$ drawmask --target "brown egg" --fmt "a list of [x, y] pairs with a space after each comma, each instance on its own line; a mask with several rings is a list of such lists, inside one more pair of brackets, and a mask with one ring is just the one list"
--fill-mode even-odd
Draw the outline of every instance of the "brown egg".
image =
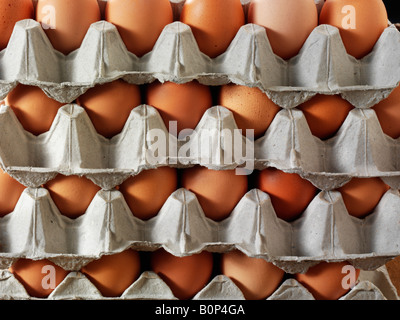
[[224, 170], [218, 171], [199, 166], [194, 167], [182, 170], [181, 183], [182, 187], [194, 193], [198, 199], [199, 203], [207, 217], [215, 221], [219, 221], [227, 218], [238, 203], [248, 191], [248, 183], [247, 176], [243, 175], [237, 175], [235, 170]]
[[19, 259], [10, 267], [9, 271], [12, 272], [15, 277], [24, 287], [29, 295], [36, 298], [47, 298], [54, 290], [65, 278], [70, 273], [47, 259], [41, 260]]
[[7, 47], [10, 38], [15, 26], [16, 22], [26, 19], [34, 19], [34, 9], [33, 5], [32, 0], [2, 0], [0, 3], [0, 13], [1, 11], [0, 20], [0, 51]]
[[205, 113], [212, 105], [212, 96], [210, 88], [194, 80], [190, 82], [182, 84], [178, 84], [173, 82], [167, 82], [163, 83], [156, 81], [148, 86], [146, 94], [146, 104], [155, 107], [159, 112], [167, 128], [169, 128], [170, 121], [177, 121], [177, 131], [178, 135], [183, 129], [195, 129], [195, 128]]
[[245, 134], [247, 129], [253, 129], [255, 138], [262, 136], [267, 130], [276, 115], [281, 109], [278, 105], [277, 105], [264, 93], [258, 88], [254, 87], [254, 88], [233, 84], [230, 84], [221, 86], [218, 98], [218, 104], [232, 111], [234, 118], [239, 129], [242, 129], [243, 134]]
[[370, 214], [373, 211], [380, 201], [382, 197], [390, 188], [389, 186], [384, 183], [381, 179], [376, 177], [370, 178], [353, 178], [347, 183], [343, 186], [337, 189], [341, 194], [345, 205], [349, 214], [358, 218], [363, 218]]
[[382, 0], [327, 0], [323, 6], [319, 18], [319, 24], [326, 24], [334, 26], [338, 28], [344, 45], [348, 53], [358, 59], [363, 57], [370, 53], [384, 30], [388, 25], [388, 17], [385, 6]]
[[259, 172], [257, 183], [258, 188], [269, 195], [276, 214], [279, 218], [288, 221], [292, 221], [298, 218], [304, 211], [316, 195], [318, 190], [312, 183], [295, 173], [289, 173], [273, 168], [267, 168]]
[[152, 50], [154, 46], [165, 26], [173, 22], [173, 11], [169, 0], [108, 0], [105, 9], [105, 20], [115, 25], [119, 31], [120, 35], [128, 50], [137, 56], [140, 57]]
[[204, 251], [200, 253], [182, 257], [174, 256], [163, 249], [159, 249], [151, 254], [151, 270], [156, 273], [169, 286], [175, 297], [181, 300], [187, 300], [192, 298], [207, 285], [211, 278], [213, 267], [213, 258], [212, 253]]
[[96, 185], [90, 180], [85, 177], [81, 177], [73, 175], [69, 176], [58, 174], [55, 178], [47, 182], [44, 186], [49, 192], [51, 197], [61, 214], [62, 214], [72, 219], [76, 218], [84, 214], [94, 197], [101, 188]]
[[95, 86], [82, 95], [77, 99], [77, 103], [84, 108], [92, 122], [97, 132], [107, 138], [111, 138], [122, 131], [126, 122], [129, 117], [132, 110], [136, 107], [141, 104], [141, 94], [139, 86], [132, 84], [130, 84], [122, 80], [116, 80], [109, 83]]
[[248, 22], [256, 24], [265, 27], [267, 35], [274, 53], [285, 60], [289, 59], [297, 55], [314, 28], [318, 27], [318, 12], [314, 0], [288, 0], [284, 1], [276, 0], [251, 0], [248, 13]]
[[104, 297], [120, 297], [128, 287], [129, 287], [136, 281], [140, 274], [141, 267], [140, 256], [138, 252], [131, 249], [129, 249], [116, 254], [104, 255], [100, 258], [89, 263], [80, 270], [97, 288]]
[[44, 30], [51, 43], [55, 49], [66, 55], [79, 48], [91, 24], [100, 21], [101, 17], [99, 5], [97, 0], [38, 0], [36, 10], [36, 20], [41, 23]]
[[309, 268], [307, 272], [303, 274], [300, 273], [295, 275], [295, 279], [300, 283], [313, 295], [316, 300], [337, 300], [348, 292], [355, 284], [360, 274], [360, 270], [353, 267], [347, 262], [322, 262], [310, 268]]
[[302, 104], [298, 107], [303, 113], [306, 119], [312, 134], [317, 137], [323, 140], [333, 137], [338, 131], [350, 112], [354, 107], [339, 95], [329, 95], [317, 94], [309, 100]]
[[388, 97], [377, 104], [372, 108], [375, 112], [380, 123], [383, 132], [394, 139], [400, 138], [400, 86], [397, 86], [391, 93]]
[[167, 167], [160, 167], [156, 169], [150, 169], [142, 171], [138, 175], [128, 178], [124, 183], [119, 186], [119, 190], [123, 195], [133, 215], [142, 220], [147, 220], [157, 215], [159, 211], [172, 193], [177, 190], [178, 182], [177, 171], [175, 168]]
[[34, 86], [30, 86], [19, 84], [7, 95], [5, 102], [6, 105], [10, 106], [23, 128], [27, 131], [35, 135], [39, 135], [50, 130], [52, 124], [60, 108], [63, 104], [47, 96], [41, 88]]
[[13, 178], [7, 173], [0, 168], [0, 217], [3, 217], [13, 211], [22, 194], [26, 187]]
[[282, 281], [285, 274], [284, 271], [273, 264], [261, 258], [254, 258], [250, 257], [238, 250], [235, 250], [221, 255], [221, 272], [232, 280], [242, 292], [246, 300], [262, 300], [267, 298], [278, 288]]
[[180, 21], [190, 26], [193, 34], [196, 40], [200, 50], [211, 58], [214, 58], [223, 53], [224, 53], [236, 35], [240, 28], [245, 22], [245, 18], [243, 9], [240, 0], [186, 0], [181, 12]]

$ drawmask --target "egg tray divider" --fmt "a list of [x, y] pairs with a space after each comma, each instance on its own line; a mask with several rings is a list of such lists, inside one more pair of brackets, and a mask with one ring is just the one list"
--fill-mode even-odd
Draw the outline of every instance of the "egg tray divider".
[[[185, 168], [195, 165], [201, 165], [215, 170], [243, 167], [256, 170], [261, 170], [266, 167], [274, 167], [289, 172], [296, 172], [322, 190], [333, 190], [343, 185], [354, 176], [363, 177], [375, 176], [380, 177], [394, 189], [400, 189], [400, 141], [391, 138], [383, 133], [374, 111], [370, 109], [353, 109], [338, 132], [332, 139], [324, 141], [312, 135], [302, 111], [298, 109], [283, 109], [277, 114], [264, 136], [254, 141], [240, 134], [231, 111], [221, 106], [214, 106], [206, 111], [194, 132], [184, 139], [179, 139], [170, 134], [159, 113], [153, 106], [141, 105], [133, 109], [121, 133], [111, 139], [107, 139], [97, 133], [84, 108], [74, 104], [67, 104], [60, 109], [49, 131], [36, 137], [24, 130], [10, 107], [4, 105], [0, 107], [0, 166], [19, 182], [29, 187], [39, 187], [59, 174], [85, 176], [105, 190], [111, 190], [127, 179], [145, 170], [167, 165], [179, 168]], [[150, 132], [155, 132], [165, 140], [165, 155], [151, 137]], [[240, 157], [234, 148], [241, 150]], [[206, 145], [211, 145], [211, 149], [205, 150]]]
[[225, 53], [213, 59], [200, 52], [195, 39], [189, 26], [177, 21], [166, 26], [151, 52], [139, 58], [127, 50], [115, 26], [107, 21], [100, 21], [91, 25], [80, 48], [66, 56], [54, 50], [39, 22], [28, 19], [17, 22], [7, 48], [0, 52], [0, 98], [4, 98], [11, 89], [18, 83], [37, 86], [43, 89], [50, 97], [63, 103], [70, 103], [94, 85], [109, 82], [120, 78], [135, 84], [146, 84], [156, 80], [182, 83], [196, 80], [207, 85], [220, 85], [232, 82], [238, 84], [258, 87], [280, 106], [289, 109], [297, 106], [318, 93], [332, 94], [337, 93], [357, 107], [364, 108], [371, 107], [387, 96], [399, 84], [400, 64], [400, 33], [393, 24], [387, 27], [370, 54], [361, 60], [357, 60], [347, 54], [337, 28], [327, 25], [321, 25], [315, 28], [308, 38], [299, 54], [287, 62], [273, 53], [264, 27], [253, 24], [247, 24], [241, 27], [232, 43]]
[[241, 200], [228, 218], [217, 222], [206, 217], [195, 195], [191, 192], [182, 188], [172, 193], [158, 214], [150, 220], [143, 221], [133, 215], [119, 191], [99, 191], [84, 214], [74, 220], [61, 215], [45, 188], [28, 188], [23, 192], [13, 212], [0, 219], [0, 268], [9, 268], [18, 258], [39, 259], [48, 259], [68, 270], [78, 270], [87, 263], [103, 255], [121, 252], [129, 248], [140, 251], [154, 251], [162, 247], [175, 256], [188, 256], [205, 250], [211, 252], [224, 252], [237, 249], [252, 257], [264, 258], [289, 273], [303, 272], [320, 261], [346, 261], [363, 270], [374, 270], [398, 255], [400, 243], [398, 235], [400, 231], [400, 196], [398, 190], [389, 190], [383, 197], [373, 213], [363, 219], [352, 217], [347, 212], [340, 194], [336, 191], [320, 192], [313, 200], [299, 219], [289, 222], [277, 218], [268, 194], [256, 189], [250, 190]]
[[[0, 299], [5, 300], [122, 300], [178, 300], [167, 285], [156, 273], [149, 271], [143, 272], [140, 276], [132, 285], [128, 287], [120, 297], [104, 297], [85, 275], [79, 272], [74, 271], [69, 273], [65, 279], [61, 282], [47, 298], [35, 298], [30, 296], [22, 285], [7, 269], [0, 271]], [[338, 300], [399, 300], [394, 287], [391, 283], [385, 269], [381, 268], [373, 272], [372, 276], [367, 272], [361, 271], [358, 281], [352, 289]], [[217, 275], [198, 293], [193, 298], [193, 300], [245, 300], [243, 294], [233, 281], [229, 278], [223, 275]], [[308, 290], [292, 277], [283, 281], [276, 291], [269, 296], [266, 300], [314, 300], [314, 298]]]

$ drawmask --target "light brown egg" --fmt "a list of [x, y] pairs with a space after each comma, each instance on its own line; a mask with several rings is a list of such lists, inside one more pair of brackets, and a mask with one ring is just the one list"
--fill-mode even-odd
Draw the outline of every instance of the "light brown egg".
[[66, 176], [59, 173], [55, 178], [47, 182], [44, 186], [49, 192], [51, 197], [61, 214], [73, 219], [77, 218], [85, 213], [91, 202], [97, 193], [101, 188], [85, 177], [75, 176], [77, 175]]
[[105, 13], [105, 20], [115, 25], [119, 31], [120, 35], [128, 50], [137, 56], [140, 57], [152, 50], [154, 46], [165, 26], [173, 22], [173, 11], [169, 0], [110, 0], [106, 2]]
[[219, 221], [227, 218], [238, 203], [248, 191], [248, 178], [244, 175], [237, 175], [235, 170], [213, 170], [200, 166], [197, 166], [182, 170], [181, 183], [182, 187], [195, 194], [206, 216], [207, 217], [215, 221]]
[[384, 30], [388, 25], [388, 15], [384, 4], [382, 0], [327, 0], [323, 6], [319, 18], [319, 24], [326, 24], [334, 26], [338, 28], [344, 45], [348, 53], [358, 59], [360, 59], [370, 53]]
[[323, 140], [328, 139], [334, 136], [340, 128], [350, 112], [354, 107], [339, 95], [328, 95], [318, 94], [299, 106], [298, 109], [302, 111], [306, 119], [312, 134], [317, 137]]
[[228, 47], [245, 21], [244, 12], [240, 0], [187, 0], [184, 4], [180, 17], [180, 21], [190, 26], [200, 50], [211, 58], [214, 58], [225, 52]]
[[91, 24], [100, 21], [101, 17], [99, 5], [97, 0], [38, 0], [36, 10], [36, 20], [41, 23], [44, 30], [51, 43], [55, 49], [66, 55], [79, 48]]
[[264, 93], [259, 88], [253, 87], [254, 88], [233, 84], [234, 83], [221, 86], [218, 97], [218, 105], [225, 107], [232, 112], [239, 129], [242, 129], [242, 132], [245, 136], [247, 128], [254, 130], [254, 137], [259, 138], [266, 132], [276, 115], [281, 109], [278, 105], [277, 105]]
[[316, 300], [337, 300], [347, 293], [356, 283], [360, 274], [360, 270], [353, 267], [347, 262], [320, 262], [320, 263], [308, 269], [306, 273], [302, 274], [300, 273], [295, 275], [295, 279], [300, 283], [313, 295]]
[[126, 250], [116, 254], [104, 255], [98, 259], [92, 261], [80, 270], [97, 288], [104, 297], [120, 297], [128, 287], [129, 287], [136, 281], [140, 274], [141, 266], [140, 256], [138, 252], [131, 249]]
[[254, 258], [250, 257], [238, 250], [236, 250], [221, 254], [221, 272], [232, 280], [242, 292], [246, 300], [262, 300], [267, 298], [278, 288], [282, 281], [285, 274], [284, 271], [273, 264], [261, 258]]
[[3, 217], [13, 211], [22, 194], [26, 187], [13, 178], [7, 173], [0, 169], [0, 217]]
[[40, 87], [18, 84], [7, 96], [5, 99], [5, 104], [10, 106], [20, 123], [25, 130], [35, 135], [39, 135], [50, 130], [52, 124], [59, 110], [63, 105], [63, 104], [47, 96]]
[[285, 60], [289, 59], [297, 55], [314, 28], [318, 27], [318, 12], [314, 0], [288, 0], [284, 1], [278, 0], [252, 0], [249, 7], [248, 16], [248, 22], [256, 24], [265, 27], [268, 38], [274, 53]]
[[257, 186], [260, 190], [265, 192], [269, 195], [276, 214], [279, 218], [288, 221], [292, 221], [298, 218], [304, 211], [316, 195], [318, 190], [312, 183], [295, 173], [288, 173], [271, 167], [260, 171], [257, 180]]
[[130, 84], [122, 80], [116, 80], [109, 83], [95, 86], [82, 95], [77, 100], [77, 104], [84, 108], [93, 124], [97, 132], [107, 138], [111, 138], [120, 133], [123, 129], [133, 109], [141, 104], [141, 94], [139, 86], [132, 84]]
[[375, 112], [380, 123], [383, 132], [392, 138], [396, 139], [400, 137], [400, 86], [397, 86], [391, 93], [388, 97], [377, 104], [372, 108]]
[[133, 215], [142, 220], [147, 220], [157, 215], [159, 211], [172, 193], [176, 191], [178, 184], [178, 176], [176, 168], [166, 167], [160, 167], [156, 169], [150, 169], [142, 171], [138, 175], [130, 177], [119, 186], [119, 190], [123, 195]]
[[156, 273], [169, 286], [175, 297], [181, 300], [187, 300], [192, 298], [206, 286], [211, 279], [213, 268], [213, 257], [212, 253], [206, 251], [188, 256], [180, 257], [174, 256], [163, 249], [159, 249], [151, 254], [151, 270]]
[[24, 287], [27, 292], [31, 297], [40, 298], [47, 298], [54, 290], [65, 278], [70, 273], [47, 259], [42, 260], [18, 259], [10, 268], [9, 270]]
[[167, 82], [163, 83], [156, 81], [149, 85], [146, 92], [146, 104], [155, 107], [159, 112], [167, 128], [170, 128], [170, 121], [177, 121], [177, 135], [184, 129], [195, 129], [204, 114], [212, 105], [212, 95], [209, 87], [194, 80], [190, 82], [182, 84], [178, 84], [173, 82]]
[[32, 0], [4, 0], [0, 2], [0, 13], [1, 11], [0, 20], [0, 50], [6, 48], [15, 26], [16, 22], [26, 19], [34, 19], [34, 9], [33, 5]]
[[391, 188], [378, 177], [372, 177], [370, 178], [353, 178], [343, 186], [337, 189], [341, 194], [345, 205], [349, 214], [358, 218], [363, 218], [372, 213], [373, 211], [380, 201], [382, 196]]

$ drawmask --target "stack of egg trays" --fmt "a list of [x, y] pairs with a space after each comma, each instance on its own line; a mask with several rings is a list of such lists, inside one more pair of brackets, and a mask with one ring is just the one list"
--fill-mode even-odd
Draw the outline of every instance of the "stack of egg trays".
[[[303, 272], [320, 261], [347, 261], [364, 270], [374, 270], [400, 253], [399, 193], [400, 165], [398, 160], [399, 142], [383, 133], [372, 107], [391, 93], [400, 81], [400, 32], [392, 25], [388, 26], [369, 55], [359, 61], [347, 54], [337, 28], [326, 25], [316, 27], [297, 56], [285, 62], [273, 53], [264, 28], [249, 23], [241, 28], [225, 53], [213, 59], [200, 52], [189, 26], [177, 21], [166, 26], [152, 51], [140, 58], [127, 51], [115, 26], [105, 21], [92, 24], [80, 48], [66, 56], [53, 49], [40, 24], [33, 20], [24, 20], [17, 23], [7, 48], [0, 52], [0, 98], [4, 98], [18, 83], [40, 87], [50, 97], [65, 104], [58, 113], [49, 132], [36, 137], [24, 130], [8, 105], [0, 106], [0, 164], [3, 170], [28, 187], [22, 195], [13, 213], [0, 219], [0, 267], [6, 269], [18, 258], [49, 259], [68, 270], [78, 270], [88, 262], [105, 254], [117, 253], [130, 247], [139, 250], [152, 251], [162, 247], [174, 255], [185, 256], [205, 250], [218, 253], [238, 248], [249, 256], [265, 258], [289, 273]], [[144, 104], [134, 108], [121, 134], [109, 140], [97, 134], [84, 109], [74, 103], [75, 99], [95, 85], [111, 82], [117, 79], [140, 85], [155, 81], [184, 83], [195, 80], [207, 85], [216, 86], [228, 83], [257, 87], [282, 108], [263, 137], [253, 142], [242, 135], [243, 155], [230, 161], [224, 155], [224, 129], [233, 132], [237, 127], [231, 111], [221, 106], [214, 106], [206, 112], [189, 140], [190, 156], [181, 156], [177, 150], [188, 144], [170, 135], [156, 108]], [[277, 218], [268, 194], [256, 189], [250, 190], [242, 199], [229, 217], [221, 222], [212, 221], [205, 216], [194, 194], [181, 188], [170, 196], [157, 216], [149, 221], [142, 221], [132, 215], [121, 194], [114, 188], [129, 177], [145, 170], [167, 165], [182, 168], [199, 165], [218, 170], [232, 169], [244, 166], [251, 162], [256, 170], [271, 167], [299, 174], [310, 181], [321, 190], [300, 218], [290, 223]], [[318, 93], [339, 94], [355, 106], [334, 138], [324, 141], [312, 136], [302, 112], [296, 107]], [[59, 174], [86, 176], [102, 188], [82, 217], [73, 220], [61, 215], [42, 185]], [[383, 197], [373, 213], [363, 220], [348, 215], [340, 194], [335, 189], [355, 177], [381, 177], [391, 188]], [[165, 157], [155, 157], [147, 134], [153, 128], [165, 133], [167, 146]], [[218, 127], [211, 156], [205, 158], [198, 147], [204, 138], [199, 132]], [[185, 1], [171, 1], [176, 11]]]

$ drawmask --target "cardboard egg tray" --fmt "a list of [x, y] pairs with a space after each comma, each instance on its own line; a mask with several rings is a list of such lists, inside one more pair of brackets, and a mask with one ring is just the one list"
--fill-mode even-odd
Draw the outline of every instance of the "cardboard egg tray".
[[[27, 298], [26, 293], [6, 269], [18, 258], [48, 259], [72, 272], [60, 287], [53, 292], [51, 298], [96, 297], [100, 295], [76, 269], [105, 254], [117, 253], [130, 247], [137, 250], [152, 251], [161, 247], [180, 257], [201, 251], [222, 252], [237, 248], [251, 256], [265, 258], [289, 273], [303, 272], [320, 261], [348, 261], [365, 272], [375, 270], [400, 253], [399, 192], [400, 166], [398, 159], [399, 141], [384, 135], [372, 107], [387, 96], [400, 82], [400, 32], [392, 25], [387, 27], [371, 53], [359, 61], [346, 54], [337, 28], [325, 25], [318, 26], [310, 35], [298, 56], [286, 61], [273, 54], [264, 28], [249, 23], [242, 27], [226, 52], [213, 60], [200, 52], [189, 26], [178, 21], [166, 26], [152, 51], [140, 58], [127, 51], [115, 27], [106, 21], [95, 22], [90, 28], [80, 48], [66, 56], [54, 50], [38, 22], [31, 20], [17, 22], [7, 49], [0, 52], [0, 98], [4, 98], [19, 83], [41, 87], [51, 98], [66, 104], [59, 111], [49, 132], [36, 137], [24, 130], [8, 105], [0, 106], [0, 166], [27, 187], [13, 212], [0, 220], [0, 268], [4, 269], [1, 280], [0, 293], [3, 297]], [[241, 135], [242, 157], [226, 161], [223, 129], [233, 132], [237, 127], [231, 112], [222, 106], [215, 106], [207, 111], [189, 139], [192, 152], [187, 156], [174, 152], [187, 143], [170, 134], [156, 109], [147, 105], [134, 107], [122, 133], [109, 140], [97, 134], [84, 109], [75, 104], [75, 99], [95, 85], [110, 82], [117, 79], [140, 85], [148, 84], [155, 80], [182, 83], [195, 80], [212, 87], [229, 83], [258, 87], [282, 108], [263, 137], [253, 142]], [[277, 218], [268, 195], [256, 189], [250, 190], [227, 219], [217, 223], [206, 218], [194, 194], [181, 188], [171, 195], [157, 216], [149, 221], [142, 221], [133, 216], [119, 191], [113, 189], [129, 177], [145, 170], [167, 165], [183, 168], [199, 164], [219, 171], [243, 166], [252, 161], [256, 170], [271, 166], [290, 172], [298, 173], [322, 190], [314, 199], [299, 219], [289, 223]], [[355, 106], [334, 138], [324, 141], [312, 136], [303, 114], [297, 107], [318, 93], [339, 94]], [[47, 191], [40, 186], [59, 174], [86, 176], [102, 188], [83, 216], [73, 220], [61, 215]], [[372, 214], [363, 220], [351, 217], [347, 212], [340, 194], [335, 190], [354, 176], [379, 176], [391, 187]], [[174, 298], [159, 278], [151, 272], [146, 272], [121, 298], [152, 298], [160, 292], [163, 297]], [[243, 297], [228, 278], [219, 275], [196, 297]], [[383, 295], [368, 281], [361, 281], [346, 297], [355, 298], [380, 299]], [[165, 133], [167, 151], [164, 157], [154, 157], [148, 134], [153, 128]], [[292, 296], [309, 297], [302, 287], [290, 278], [271, 298], [284, 299]], [[205, 138], [202, 129], [216, 129], [211, 157], [204, 158], [200, 146]], [[185, 1], [171, 0], [176, 16]], [[245, 11], [249, 1], [242, 1]]]
[[68, 270], [78, 270], [85, 264], [104, 254], [115, 253], [131, 248], [141, 251], [154, 251], [161, 247], [177, 256], [186, 256], [205, 250], [212, 252], [222, 252], [233, 249], [238, 249], [250, 256], [261, 257], [272, 262], [289, 273], [303, 272], [318, 261], [328, 260], [333, 261], [347, 260], [356, 267], [365, 270], [373, 270], [383, 264], [397, 253], [400, 242], [397, 236], [400, 230], [400, 197], [398, 191], [389, 190], [384, 196], [374, 212], [365, 219], [358, 219], [348, 215], [339, 192], [320, 192], [314, 199], [300, 218], [290, 223], [277, 218], [268, 195], [256, 189], [249, 191], [242, 199], [228, 218], [219, 222], [208, 219], [204, 214], [195, 195], [184, 189], [179, 189], [170, 196], [157, 216], [146, 221], [134, 217], [119, 190], [99, 191], [84, 215], [74, 220], [61, 215], [45, 188], [28, 188], [23, 193], [14, 211], [0, 220], [1, 267], [8, 268], [18, 257], [35, 259], [46, 258]]
[[[231, 83], [258, 87], [283, 108], [263, 137], [253, 143], [249, 141], [244, 141], [254, 152], [249, 159], [243, 158], [235, 159], [228, 163], [222, 163], [216, 159], [187, 158], [183, 157], [176, 159], [176, 154], [166, 154], [166, 159], [157, 159], [158, 162], [182, 165], [202, 164], [212, 168], [239, 166], [248, 160], [254, 160], [255, 168], [259, 169], [268, 166], [299, 173], [323, 189], [335, 188], [336, 181], [344, 182], [353, 176], [380, 176], [397, 189], [399, 182], [398, 139], [392, 139], [383, 133], [375, 113], [371, 107], [388, 96], [399, 83], [400, 63], [398, 56], [400, 49], [400, 34], [393, 24], [385, 30], [371, 54], [358, 61], [346, 53], [337, 28], [325, 25], [319, 26], [312, 32], [298, 56], [288, 61], [283, 60], [272, 53], [264, 28], [249, 23], [242, 27], [226, 52], [215, 59], [211, 59], [200, 52], [189, 27], [177, 21], [165, 28], [152, 52], [140, 58], [127, 51], [115, 27], [106, 21], [93, 23], [81, 47], [66, 57], [53, 49], [40, 24], [32, 20], [25, 20], [17, 23], [8, 47], [0, 53], [0, 62], [2, 73], [0, 79], [0, 95], [2, 99], [18, 83], [39, 86], [51, 97], [68, 105], [73, 104], [76, 98], [94, 85], [120, 79], [137, 84], [146, 84], [156, 80], [182, 83], [196, 79], [205, 84], [213, 86]], [[312, 136], [302, 112], [296, 107], [318, 93], [329, 94], [338, 94], [356, 106], [337, 135], [331, 139], [323, 141]], [[121, 169], [115, 162], [101, 163], [88, 154], [95, 148], [87, 147], [93, 142], [100, 150], [111, 143], [91, 133], [88, 137], [78, 136], [79, 143], [70, 148], [70, 159], [79, 158], [81, 153], [87, 153], [86, 163], [75, 164], [67, 168], [70, 174], [80, 174], [88, 169], [118, 174], [126, 169], [136, 174], [140, 169], [135, 161]], [[55, 158], [49, 160], [54, 167], [42, 161], [46, 151], [37, 146], [52, 133], [48, 133], [36, 139], [30, 138], [28, 149], [33, 149], [37, 158], [30, 156], [29, 161], [11, 161], [14, 150], [2, 149], [1, 165], [11, 174], [45, 171], [45, 167], [51, 170], [64, 170]], [[213, 106], [221, 112], [214, 112], [224, 129], [234, 131], [236, 126], [230, 115], [219, 106]], [[84, 113], [74, 106], [70, 115], [71, 121], [85, 118]], [[67, 144], [71, 144], [69, 132], [58, 132]], [[214, 149], [219, 156], [224, 153], [217, 138]], [[105, 159], [122, 157], [113, 150], [114, 154], [102, 154]], [[112, 140], [119, 147], [124, 137], [119, 136]], [[142, 162], [142, 167], [160, 164]], [[159, 122], [158, 128], [165, 131], [166, 126]], [[141, 149], [136, 159], [143, 159]], [[127, 131], [134, 130], [126, 123]], [[142, 114], [143, 123], [148, 119]], [[94, 150], [94, 155], [99, 155], [98, 150]], [[82, 129], [77, 126], [76, 130], [91, 131]], [[208, 117], [212, 111], [203, 116]], [[55, 125], [55, 130], [61, 129]]]
[[[156, 273], [149, 271], [145, 271], [140, 276], [132, 285], [127, 288], [121, 296], [117, 298], [111, 297], [104, 297], [82, 272], [70, 272], [66, 277], [54, 290], [46, 299], [49, 300], [178, 300], [167, 285]], [[338, 300], [398, 300], [398, 296], [395, 289], [390, 281], [386, 268], [382, 267], [374, 271], [361, 271], [359, 278], [356, 284], [343, 296]], [[198, 293], [193, 298], [193, 300], [245, 300], [242, 292], [230, 278], [223, 275], [218, 275], [211, 279], [209, 283]], [[40, 298], [31, 297], [26, 291], [22, 284], [7, 269], [0, 272], [0, 299], [5, 300], [44, 300]], [[282, 282], [275, 292], [268, 297], [267, 300], [315, 300], [311, 293], [301, 284], [295, 278], [288, 278]]]

